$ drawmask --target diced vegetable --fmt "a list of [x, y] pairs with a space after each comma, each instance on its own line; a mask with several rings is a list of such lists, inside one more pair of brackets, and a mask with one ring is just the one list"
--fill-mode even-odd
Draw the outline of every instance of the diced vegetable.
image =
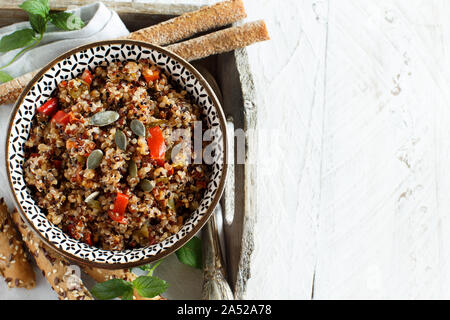
[[162, 134], [162, 129], [158, 126], [149, 129], [148, 134], [149, 132], [149, 137], [147, 138], [147, 142], [150, 153], [150, 157], [157, 162], [159, 166], [164, 166], [165, 154], [166, 150], [166, 146], [164, 138]]
[[66, 149], [69, 150], [77, 147], [78, 145], [76, 141], [72, 139], [70, 139], [66, 141]]
[[114, 212], [116, 212], [120, 214], [120, 215], [124, 215], [128, 203], [129, 197], [126, 195], [121, 193], [117, 193], [116, 199], [114, 203]]
[[56, 112], [51, 121], [61, 125], [67, 125], [70, 121], [70, 115], [66, 113], [63, 111], [60, 110]]
[[121, 224], [128, 224], [128, 219], [127, 221], [126, 217], [122, 216], [117, 213], [113, 211], [109, 211], [108, 214], [111, 219]]
[[85, 69], [81, 76], [81, 80], [83, 80], [86, 84], [90, 85], [92, 83], [93, 77], [91, 73], [88, 69]]
[[115, 221], [122, 224], [127, 224], [128, 222], [124, 215], [125, 213], [129, 198], [127, 195], [121, 193], [117, 193], [115, 203], [114, 201], [114, 206], [113, 211], [109, 211], [109, 216]]
[[74, 112], [71, 112], [67, 115], [69, 115], [69, 123], [82, 123], [85, 121], [83, 120], [82, 120], [76, 117], [73, 113]]
[[57, 111], [58, 107], [58, 102], [57, 98], [52, 98], [48, 100], [45, 103], [37, 109], [38, 112], [49, 117], [53, 116]]
[[147, 83], [148, 82], [158, 80], [160, 77], [159, 71], [157, 70], [151, 70], [148, 68], [144, 68], [142, 72], [143, 75]]

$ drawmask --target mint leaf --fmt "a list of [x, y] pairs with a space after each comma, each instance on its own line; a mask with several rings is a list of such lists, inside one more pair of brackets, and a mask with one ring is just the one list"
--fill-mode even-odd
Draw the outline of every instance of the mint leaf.
[[30, 13], [29, 16], [30, 23], [33, 29], [36, 33], [42, 34], [45, 32], [46, 28], [47, 21], [41, 15], [33, 14]]
[[0, 82], [4, 83], [5, 82], [9, 82], [7, 81], [13, 80], [13, 77], [12, 77], [7, 73], [3, 71], [0, 71]]
[[198, 237], [194, 237], [181, 248], [176, 251], [176, 255], [179, 261], [187, 265], [195, 268], [202, 269], [202, 248], [201, 241]]
[[49, 4], [49, 0], [37, 0], [40, 2], [50, 10]]
[[28, 13], [40, 15], [45, 18], [48, 14], [50, 10], [49, 8], [48, 1], [40, 0], [27, 0], [19, 6], [22, 9], [28, 12]]
[[132, 284], [121, 279], [113, 279], [102, 283], [98, 283], [92, 288], [91, 292], [95, 298], [102, 300], [107, 300], [122, 296], [129, 297], [129, 291], [132, 290]]
[[50, 19], [52, 23], [53, 24], [58, 28], [62, 30], [68, 31], [81, 29], [81, 28], [85, 26], [85, 25], [81, 18], [78, 16], [71, 13], [65, 12], [60, 12], [58, 13], [54, 13], [50, 15]]
[[128, 288], [127, 290], [121, 297], [122, 300], [133, 300], [134, 291], [132, 287], [133, 286], [129, 286], [129, 290]]
[[30, 29], [23, 29], [14, 32], [11, 34], [4, 36], [0, 39], [0, 52], [5, 52], [19, 48], [25, 47], [29, 45], [36, 40], [35, 34], [34, 30]]
[[168, 283], [165, 281], [156, 277], [150, 276], [141, 276], [133, 281], [133, 284], [139, 294], [143, 297], [152, 298], [166, 291], [168, 287]]

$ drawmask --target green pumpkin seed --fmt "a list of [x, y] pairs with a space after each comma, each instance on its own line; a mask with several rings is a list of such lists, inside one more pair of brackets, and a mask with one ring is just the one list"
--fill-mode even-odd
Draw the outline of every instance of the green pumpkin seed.
[[103, 153], [101, 150], [97, 149], [98, 150], [94, 150], [89, 156], [87, 160], [87, 169], [96, 169], [100, 164], [103, 157]]
[[140, 188], [145, 192], [150, 192], [154, 189], [156, 185], [154, 181], [150, 181], [150, 180], [145, 179], [140, 182]]
[[130, 126], [131, 130], [138, 136], [145, 137], [145, 134], [146, 130], [144, 124], [140, 121], [136, 119], [135, 119], [131, 121]]
[[122, 131], [118, 130], [117, 130], [115, 134], [115, 142], [116, 144], [121, 150], [126, 151], [127, 145], [127, 138], [125, 134]]
[[130, 160], [129, 164], [128, 171], [130, 177], [133, 178], [137, 177], [137, 166], [135, 162], [136, 161]]
[[88, 203], [93, 200], [95, 200], [95, 198], [101, 193], [98, 191], [96, 191], [92, 193], [87, 197], [86, 196], [85, 202]]
[[101, 209], [101, 205], [99, 201], [95, 200], [89, 200], [91, 201], [87, 202], [88, 206], [92, 209], [96, 209], [99, 210]]
[[103, 111], [93, 115], [90, 119], [89, 123], [90, 125], [101, 126], [99, 127], [109, 125], [113, 123], [119, 119], [119, 115], [117, 112], [113, 111]]

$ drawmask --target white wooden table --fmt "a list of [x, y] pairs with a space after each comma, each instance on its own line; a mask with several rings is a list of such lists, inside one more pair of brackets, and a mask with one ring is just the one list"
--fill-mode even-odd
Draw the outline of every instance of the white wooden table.
[[[450, 193], [450, 90], [450, 2], [446, 0], [287, 0], [245, 0], [250, 20], [265, 19], [272, 37], [272, 41], [250, 47], [248, 51], [257, 89], [260, 94], [259, 117], [258, 210], [256, 240], [251, 277], [246, 298], [251, 299], [380, 299], [450, 298]], [[175, 297], [199, 298], [200, 273], [189, 276], [193, 290], [179, 293]], [[182, 268], [175, 263], [168, 263], [161, 272], [169, 277], [173, 268]], [[174, 288], [184, 287], [175, 283]]]
[[261, 100], [259, 112], [260, 131], [273, 130], [269, 135], [277, 134], [281, 140], [260, 139], [261, 161], [258, 171], [258, 221], [252, 278], [249, 283], [247, 298], [348, 299], [352, 298], [387, 299], [450, 298], [450, 264], [450, 102], [449, 98], [450, 76], [450, 1], [371, 0], [285, 1], [247, 1], [250, 16], [265, 16], [273, 39], [270, 43], [248, 48]]

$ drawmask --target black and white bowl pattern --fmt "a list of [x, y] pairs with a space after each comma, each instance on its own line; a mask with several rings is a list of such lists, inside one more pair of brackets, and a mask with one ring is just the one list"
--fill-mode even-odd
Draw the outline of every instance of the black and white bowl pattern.
[[[135, 42], [121, 41], [123, 42], [101, 42], [80, 48], [77, 52], [72, 51], [60, 58], [55, 60], [54, 64], [44, 68], [45, 72], [38, 75], [39, 79], [26, 90], [22, 94], [11, 117], [9, 136], [6, 153], [11, 187], [18, 206], [22, 214], [40, 235], [50, 244], [63, 252], [67, 256], [77, 261], [91, 263], [95, 265], [137, 265], [144, 261], [149, 262], [156, 257], [160, 258], [174, 250], [174, 246], [180, 241], [185, 242], [206, 222], [220, 197], [224, 182], [225, 127], [220, 124], [224, 117], [216, 98], [205, 82], [188, 70], [187, 63], [157, 47]], [[113, 252], [89, 246], [68, 236], [48, 221], [45, 215], [35, 203], [25, 182], [23, 173], [24, 155], [24, 145], [28, 138], [31, 126], [37, 107], [41, 105], [49, 98], [59, 82], [77, 77], [86, 67], [92, 69], [105, 62], [136, 60], [147, 58], [166, 72], [177, 83], [189, 93], [204, 112], [208, 126], [213, 132], [212, 144], [215, 150], [216, 162], [212, 165], [213, 169], [211, 180], [199, 207], [186, 222], [178, 233], [157, 244], [143, 248]]]

